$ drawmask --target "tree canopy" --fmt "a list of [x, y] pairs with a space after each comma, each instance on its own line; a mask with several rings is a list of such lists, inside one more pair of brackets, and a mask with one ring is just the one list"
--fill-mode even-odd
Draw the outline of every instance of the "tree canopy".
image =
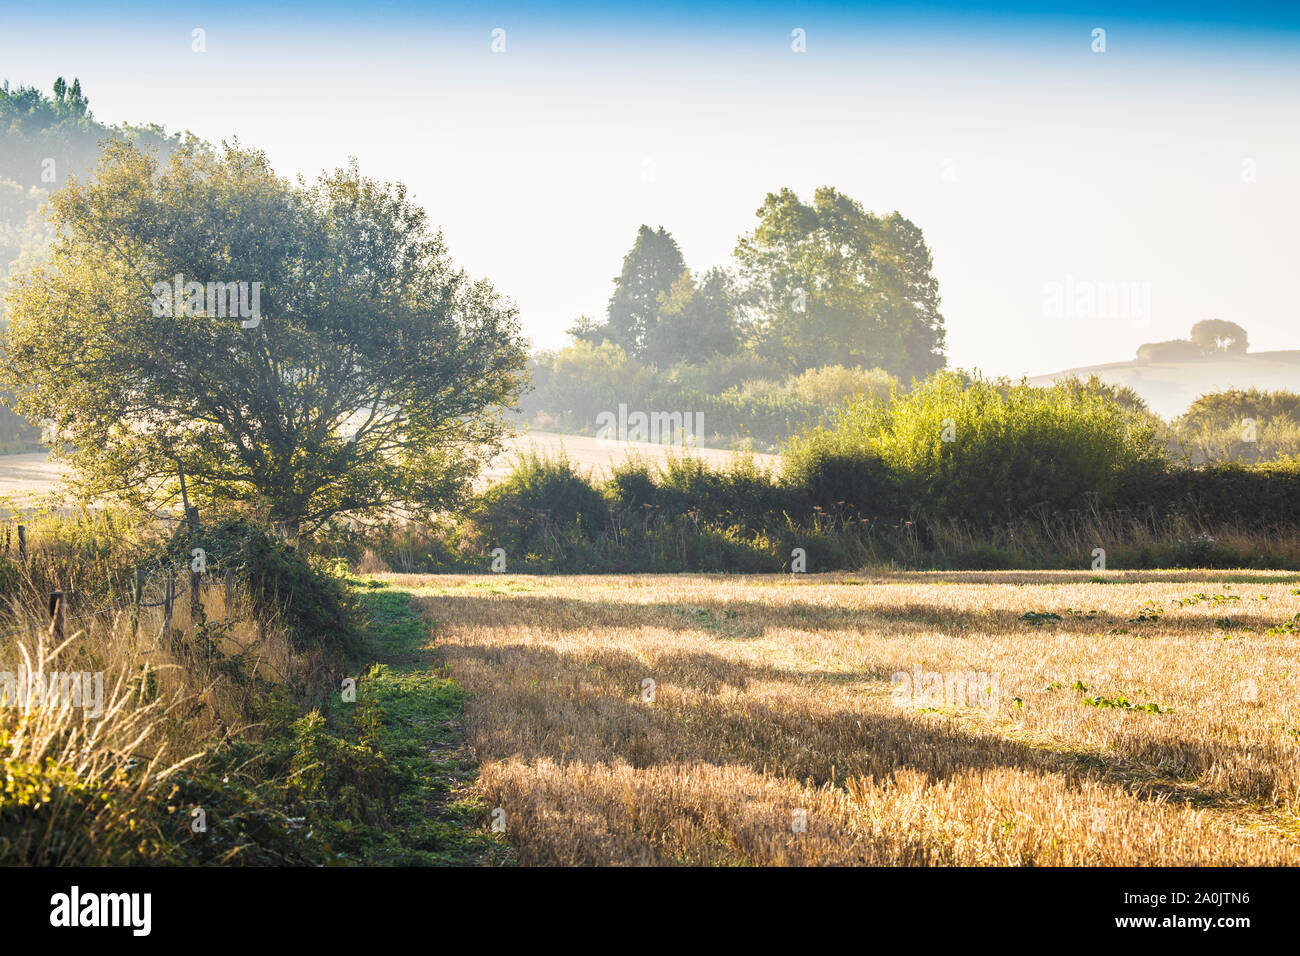
[[1219, 351], [1237, 353], [1245, 353], [1248, 348], [1248, 337], [1245, 329], [1235, 323], [1220, 319], [1207, 319], [1198, 322], [1192, 326], [1190, 333], [1191, 341], [1207, 352]]
[[689, 270], [683, 272], [667, 291], [659, 295], [657, 320], [654, 331], [647, 339], [644, 357], [661, 368], [680, 362], [698, 363], [713, 356], [734, 354], [740, 343], [734, 294], [730, 277], [723, 269], [714, 268], [705, 273], [698, 281]]
[[758, 211], [759, 225], [739, 242], [735, 252], [748, 293], [747, 303], [755, 312], [760, 351], [796, 372], [833, 361], [859, 367], [879, 367], [903, 376], [923, 377], [943, 367], [943, 323], [930, 255], [918, 228], [896, 213], [882, 219], [831, 187], [820, 187], [807, 205], [789, 188], [768, 195]]
[[[482, 280], [473, 282], [450, 262], [440, 233], [430, 233], [425, 212], [409, 200], [404, 187], [365, 179], [353, 164], [308, 184], [278, 178], [262, 153], [232, 146], [217, 152], [191, 139], [166, 161], [123, 141], [108, 143], [93, 182], [73, 183], [50, 198], [58, 238], [50, 262], [23, 278], [13, 296], [2, 374], [20, 412], [49, 424], [56, 454], [75, 465], [83, 494], [123, 498], [153, 509], [174, 501], [181, 466], [197, 499], [248, 508], [280, 524], [291, 538], [339, 514], [368, 515], [394, 508], [427, 511], [463, 488], [498, 442], [504, 425], [492, 409], [516, 400], [526, 360], [515, 309]], [[255, 321], [213, 313], [212, 295], [238, 289], [260, 307]], [[197, 294], [201, 308], [178, 308], [158, 293], [178, 278]]]
[[739, 239], [735, 254], [739, 275], [714, 267], [698, 277], [687, 268], [677, 243], [665, 229], [642, 226], [617, 278], [604, 323], [582, 316], [568, 332], [579, 342], [618, 344], [631, 359], [665, 369], [748, 352], [790, 375], [827, 365], [884, 369], [903, 378], [923, 378], [945, 366], [945, 333], [932, 257], [919, 227], [896, 212], [879, 217], [831, 187], [821, 187], [808, 205], [789, 189], [769, 194], [758, 212], [759, 226]]

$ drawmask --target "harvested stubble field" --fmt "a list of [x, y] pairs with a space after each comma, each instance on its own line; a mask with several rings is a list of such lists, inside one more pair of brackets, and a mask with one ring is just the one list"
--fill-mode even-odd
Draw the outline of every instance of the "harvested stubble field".
[[[1300, 577], [1277, 572], [1024, 572], [763, 576], [386, 576], [415, 595], [453, 676], [469, 691], [466, 734], [479, 763], [478, 789], [487, 806], [504, 809], [508, 837], [523, 864], [638, 864], [1111, 865], [1300, 863]], [[983, 671], [981, 698], [903, 701], [892, 675]]]

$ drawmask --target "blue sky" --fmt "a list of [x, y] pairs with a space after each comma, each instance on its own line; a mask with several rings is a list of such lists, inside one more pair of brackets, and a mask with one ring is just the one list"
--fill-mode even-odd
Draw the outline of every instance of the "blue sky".
[[[539, 345], [557, 346], [578, 313], [601, 314], [622, 259], [642, 221], [674, 232], [692, 269], [724, 264], [766, 193], [788, 185], [804, 196], [829, 183], [882, 213], [897, 209], [921, 226], [935, 256], [953, 364], [1013, 376], [1130, 357], [1140, 342], [1180, 336], [1198, 319], [1220, 317], [1244, 324], [1256, 349], [1300, 347], [1300, 310], [1291, 287], [1297, 252], [1294, 221], [1300, 200], [1300, 5], [929, 4], [918, 7], [811, 3], [460, 5], [234, 4], [22, 9], [8, 11], [0, 38], [0, 78], [49, 86], [56, 75], [78, 76], [100, 120], [150, 122], [264, 148], [281, 173], [311, 175], [355, 156], [371, 176], [403, 180], [443, 228], [454, 257], [474, 275], [485, 275], [520, 305], [526, 331]], [[1057, 314], [1044, 307], [1046, 289], [1123, 286], [1146, 289], [1151, 308], [1115, 315]], [[206, 52], [191, 50], [194, 28], [206, 30]], [[791, 50], [795, 28], [806, 31], [806, 53]], [[490, 50], [496, 28], [505, 30], [505, 52]], [[1106, 52], [1093, 52], [1096, 28], [1106, 30]]]

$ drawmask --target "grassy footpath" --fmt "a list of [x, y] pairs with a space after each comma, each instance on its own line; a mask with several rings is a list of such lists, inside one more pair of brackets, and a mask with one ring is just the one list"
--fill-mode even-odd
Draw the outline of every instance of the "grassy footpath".
[[386, 796], [386, 819], [381, 827], [368, 826], [356, 862], [367, 865], [491, 865], [511, 862], [509, 846], [480, 826], [486, 810], [465, 791], [474, 775], [472, 764], [463, 751], [462, 721], [466, 693], [437, 661], [431, 646], [429, 625], [412, 606], [409, 592], [371, 579], [361, 591], [377, 662], [359, 683], [354, 715], [344, 703], [332, 711], [332, 728], [346, 739], [371, 748], [385, 762], [392, 789]]
[[[435, 659], [428, 623], [412, 608], [410, 592], [380, 581], [353, 581], [366, 623], [364, 660], [376, 662], [356, 681], [355, 700], [345, 700], [341, 687], [304, 715], [298, 702], [268, 697], [260, 707], [264, 733], [260, 740], [236, 739], [213, 753], [205, 770], [175, 779], [166, 810], [179, 820], [180, 842], [172, 848], [171, 861], [205, 865], [492, 865], [513, 863], [512, 848], [481, 825], [487, 810], [467, 793], [475, 770], [463, 753], [462, 721], [467, 694]], [[205, 809], [207, 830], [193, 834], [187, 825], [193, 806]]]

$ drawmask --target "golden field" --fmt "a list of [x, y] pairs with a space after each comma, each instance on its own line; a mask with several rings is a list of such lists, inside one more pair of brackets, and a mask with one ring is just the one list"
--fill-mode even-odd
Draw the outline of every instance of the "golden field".
[[[506, 835], [522, 864], [893, 865], [1300, 864], [1300, 576], [1285, 572], [993, 572], [727, 576], [383, 576], [416, 595], [451, 674], [470, 692], [465, 731], [479, 765], [478, 795], [504, 812]], [[948, 696], [922, 694], [934, 678], [923, 677], [911, 700], [895, 674], [948, 675]], [[981, 675], [963, 699], [959, 677]]]

